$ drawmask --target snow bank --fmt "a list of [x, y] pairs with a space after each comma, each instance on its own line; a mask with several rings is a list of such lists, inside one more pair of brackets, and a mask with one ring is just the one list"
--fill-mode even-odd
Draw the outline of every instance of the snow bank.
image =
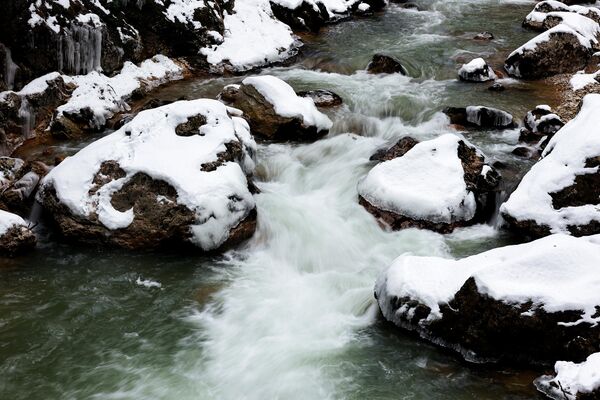
[[86, 75], [80, 75], [72, 77], [63, 76], [66, 82], [74, 83], [77, 87], [68, 102], [57, 109], [59, 118], [64, 114], [79, 114], [81, 110], [88, 109], [93, 113], [93, 123], [97, 129], [101, 127], [116, 113], [128, 110], [128, 105], [124, 102], [135, 90], [142, 87], [149, 89], [156, 87], [168, 81], [180, 79], [183, 77], [183, 68], [170, 59], [162, 55], [158, 55], [143, 62], [138, 66], [130, 62], [126, 62], [120, 73], [112, 77], [108, 77], [98, 72], [92, 72]]
[[555, 364], [556, 376], [544, 376], [536, 380], [535, 384], [538, 389], [552, 398], [558, 400], [576, 400], [580, 394], [588, 394], [600, 389], [600, 353], [594, 353], [588, 357], [586, 361], [578, 363], [559, 361]]
[[[584, 312], [580, 320], [566, 325], [574, 325], [584, 322], [596, 324], [600, 319], [596, 312], [596, 306], [600, 305], [600, 270], [597, 265], [600, 254], [600, 235], [579, 238], [558, 234], [524, 244], [499, 248], [459, 260], [405, 255], [398, 257], [389, 268], [381, 274], [376, 284], [376, 292], [382, 309], [389, 309], [387, 302], [394, 298], [410, 298], [430, 308], [429, 321], [441, 318], [440, 305], [448, 303], [470, 277], [474, 278], [479, 292], [508, 304], [523, 304], [533, 302], [532, 309], [541, 308], [550, 313], [572, 310]], [[397, 312], [408, 312], [406, 308], [401, 308]]]
[[208, 48], [201, 49], [201, 53], [207, 57], [208, 62], [214, 65], [228, 64], [233, 70], [240, 71], [248, 70], [259, 66], [284, 60], [295, 54], [299, 43], [289, 27], [274, 17], [268, 0], [246, 0], [235, 2], [233, 13], [224, 15], [225, 34], [222, 43]]
[[0, 236], [4, 235], [9, 229], [16, 226], [23, 227], [27, 228], [27, 224], [24, 219], [17, 215], [0, 209]]
[[253, 87], [271, 104], [278, 115], [289, 118], [301, 118], [306, 126], [312, 126], [316, 127], [318, 131], [329, 130], [332, 125], [332, 121], [324, 114], [319, 111], [311, 98], [297, 96], [293, 88], [284, 81], [276, 77], [268, 75], [249, 77], [243, 80], [242, 84]]
[[468, 190], [465, 182], [463, 166], [457, 154], [459, 142], [465, 140], [453, 134], [446, 134], [435, 139], [419, 143], [402, 156], [376, 165], [358, 185], [359, 195], [379, 209], [416, 219], [442, 223], [452, 223], [458, 221], [467, 221], [474, 218], [477, 206], [474, 194]]
[[597, 130], [600, 123], [600, 116], [597, 112], [600, 108], [600, 94], [590, 94], [584, 98], [581, 110], [578, 115], [555, 134], [546, 147], [539, 162], [535, 164], [523, 178], [520, 184], [505, 203], [499, 208], [501, 213], [519, 221], [535, 221], [536, 225], [548, 227], [552, 233], [569, 232], [568, 227], [588, 224], [593, 221], [600, 221], [600, 209], [598, 204], [587, 204], [556, 209], [553, 205], [553, 199], [551, 195], [571, 186], [575, 183], [575, 179], [578, 175], [598, 173], [598, 168], [585, 168], [587, 159], [600, 156], [600, 135]]
[[[200, 99], [192, 101], [182, 101], [140, 113], [130, 122], [117, 131], [91, 144], [53, 169], [42, 182], [39, 198], [43, 201], [44, 191], [53, 188], [59, 201], [74, 215], [88, 219], [96, 215], [99, 223], [111, 230], [127, 228], [135, 217], [133, 209], [122, 212], [115, 209], [111, 203], [112, 196], [118, 191], [137, 173], [144, 173], [155, 179], [165, 181], [175, 188], [178, 194], [177, 203], [184, 205], [196, 214], [196, 223], [191, 225], [192, 241], [206, 251], [217, 248], [228, 238], [229, 231], [240, 223], [256, 205], [249, 190], [246, 175], [251, 173], [254, 167], [251, 157], [255, 150], [255, 145], [245, 121], [237, 117], [230, 117], [226, 106], [215, 100]], [[225, 144], [232, 142], [241, 143], [243, 150], [243, 162], [226, 162], [213, 171], [203, 171], [201, 165], [217, 161], [219, 153], [227, 151]], [[94, 178], [104, 161], [115, 161], [126, 174], [123, 178], [113, 180], [92, 191]], [[178, 136], [175, 128], [201, 113], [207, 122], [199, 128], [199, 133], [191, 136]]]

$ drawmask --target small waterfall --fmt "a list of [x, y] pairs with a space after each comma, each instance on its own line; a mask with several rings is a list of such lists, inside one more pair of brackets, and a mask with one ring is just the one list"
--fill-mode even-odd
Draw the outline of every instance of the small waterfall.
[[5, 55], [6, 59], [5, 60], [5, 83], [9, 91], [14, 89], [14, 83], [16, 72], [19, 67], [13, 62], [11, 50], [7, 47], [4, 47], [5, 51]]
[[31, 136], [31, 132], [35, 129], [36, 118], [34, 108], [30, 104], [26, 97], [22, 97], [21, 106], [20, 106], [18, 114], [21, 119], [22, 127], [22, 133], [24, 138], [28, 140]]
[[59, 70], [70, 74], [84, 74], [101, 69], [102, 43], [102, 28], [85, 25], [80, 25], [72, 23], [71, 26], [58, 41], [58, 53], [57, 57]]

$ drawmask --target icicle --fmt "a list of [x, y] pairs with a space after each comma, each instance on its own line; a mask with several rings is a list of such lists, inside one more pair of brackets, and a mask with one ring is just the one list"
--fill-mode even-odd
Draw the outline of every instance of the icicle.
[[101, 69], [102, 43], [102, 28], [85, 25], [73, 24], [71, 26], [59, 40], [58, 59], [58, 66], [60, 71], [73, 74], [84, 74]]
[[5, 64], [5, 83], [9, 91], [14, 89], [14, 83], [16, 72], [19, 67], [13, 62], [12, 57], [11, 50], [5, 46], [5, 55], [6, 59]]
[[22, 125], [22, 133], [24, 138], [28, 140], [31, 136], [31, 132], [35, 129], [35, 121], [36, 117], [33, 109], [28, 101], [25, 97], [22, 97], [21, 105], [18, 114], [21, 119]]

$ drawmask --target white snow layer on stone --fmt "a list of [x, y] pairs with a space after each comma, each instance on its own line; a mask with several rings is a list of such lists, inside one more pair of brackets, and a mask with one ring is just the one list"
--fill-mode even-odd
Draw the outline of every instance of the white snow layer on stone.
[[[273, 2], [289, 9], [293, 10], [300, 6], [304, 2], [311, 5], [318, 10], [318, 5], [324, 6], [328, 13], [330, 18], [335, 18], [336, 15], [348, 13], [353, 6], [357, 3], [359, 3], [363, 0], [273, 0]], [[361, 11], [367, 11], [370, 7], [368, 4], [364, 3], [358, 6], [362, 6]]]
[[[460, 77], [465, 77], [469, 74], [474, 74], [481, 70], [481, 74], [478, 80], [482, 81], [486, 81], [495, 79], [496, 75], [491, 67], [489, 67], [483, 58], [476, 58], [466, 64], [463, 64], [458, 73]], [[483, 73], [487, 65], [487, 73]]]
[[582, 89], [590, 85], [599, 83], [597, 79], [600, 75], [600, 71], [594, 72], [596, 73], [587, 74], [581, 71], [572, 76], [570, 80], [570, 84], [573, 90], [577, 91]]
[[358, 185], [358, 193], [372, 205], [378, 208], [415, 219], [443, 223], [450, 223], [458, 221], [468, 221], [474, 217], [476, 210], [475, 195], [466, 186], [462, 164], [457, 154], [459, 141], [466, 141], [453, 134], [445, 134], [435, 139], [419, 143], [402, 156], [376, 165]]
[[576, 176], [581, 174], [598, 173], [598, 168], [585, 168], [586, 159], [600, 156], [600, 132], [597, 128], [600, 124], [600, 94], [590, 94], [584, 97], [581, 110], [577, 116], [558, 131], [550, 141], [542, 154], [542, 159], [533, 166], [529, 172], [525, 175], [517, 188], [500, 208], [501, 213], [506, 214], [520, 221], [534, 220], [538, 225], [543, 225], [549, 227], [552, 233], [568, 233], [568, 226], [586, 225], [593, 221], [600, 221], [600, 204], [592, 204], [554, 209], [551, 193], [555, 193], [574, 184]]
[[17, 215], [0, 209], [0, 236], [4, 235], [11, 227], [18, 226], [27, 227], [27, 224], [24, 219]]
[[185, 24], [189, 23], [193, 25], [195, 29], [200, 29], [202, 26], [199, 21], [194, 20], [194, 14], [197, 9], [205, 7], [204, 0], [172, 0], [171, 3], [165, 12], [165, 14], [170, 21], [175, 22], [179, 22]]
[[183, 69], [172, 60], [162, 55], [158, 55], [143, 62], [139, 66], [127, 61], [118, 75], [110, 77], [95, 71], [88, 74], [71, 77], [63, 76], [65, 81], [74, 83], [77, 87], [68, 102], [57, 109], [59, 115], [66, 113], [77, 113], [83, 109], [88, 108], [93, 111], [96, 127], [100, 127], [117, 112], [126, 111], [128, 107], [124, 100], [143, 85], [148, 88], [157, 87], [167, 81], [181, 79], [183, 75]]
[[448, 303], [470, 277], [474, 278], [479, 292], [507, 304], [522, 304], [532, 301], [532, 309], [541, 308], [550, 313], [573, 310], [584, 312], [579, 321], [559, 324], [573, 325], [585, 322], [596, 324], [600, 317], [593, 317], [600, 302], [600, 270], [597, 265], [600, 255], [600, 235], [577, 238], [568, 235], [556, 234], [529, 243], [498, 248], [483, 253], [458, 260], [430, 257], [403, 255], [396, 259], [389, 268], [380, 275], [375, 288], [381, 305], [387, 308], [386, 302], [395, 297], [401, 298], [408, 297], [431, 308], [428, 320], [434, 320], [442, 317], [439, 305]]
[[278, 115], [291, 118], [296, 117], [302, 118], [305, 125], [310, 126], [315, 126], [318, 131], [327, 130], [331, 128], [332, 122], [328, 117], [317, 109], [312, 99], [307, 97], [299, 97], [291, 86], [284, 81], [276, 77], [268, 75], [249, 77], [243, 80], [243, 85], [252, 86], [271, 104]]
[[39, 94], [43, 92], [49, 88], [47, 82], [57, 78], [57, 77], [62, 76], [57, 72], [52, 72], [37, 78], [33, 80], [23, 87], [20, 91], [16, 92], [10, 91], [0, 92], [0, 102], [5, 98], [7, 94], [11, 93], [15, 93], [20, 96], [25, 96]]
[[560, 361], [556, 362], [555, 367], [556, 376], [544, 376], [538, 379], [535, 383], [539, 390], [545, 393], [555, 400], [576, 400], [578, 394], [591, 393], [596, 390], [600, 389], [600, 353], [594, 353], [587, 358], [585, 362], [579, 363]]
[[208, 62], [214, 65], [229, 64], [233, 70], [241, 71], [283, 60], [294, 54], [298, 43], [289, 26], [277, 20], [273, 15], [269, 0], [241, 0], [235, 2], [233, 13], [224, 15], [225, 35], [222, 43], [208, 48], [201, 49], [201, 53], [207, 57]]
[[[210, 250], [219, 247], [228, 237], [229, 231], [240, 223], [256, 205], [249, 190], [246, 175], [252, 172], [254, 163], [250, 156], [256, 145], [251, 136], [246, 122], [238, 117], [230, 117], [226, 106], [215, 100], [202, 99], [190, 101], [182, 101], [140, 113], [130, 122], [117, 131], [89, 145], [73, 156], [67, 158], [44, 178], [41, 191], [53, 186], [59, 200], [75, 215], [87, 218], [95, 212], [100, 222], [109, 229], [127, 228], [135, 217], [132, 209], [121, 213], [111, 205], [112, 195], [120, 189], [137, 173], [144, 173], [155, 179], [166, 181], [176, 189], [178, 203], [186, 206], [196, 214], [197, 223], [191, 226], [192, 241], [204, 250]], [[227, 162], [212, 172], [202, 171], [202, 164], [216, 161], [218, 153], [226, 151], [225, 143], [233, 141], [242, 142], [245, 154], [245, 158], [241, 165], [235, 162]], [[89, 193], [95, 175], [103, 162], [115, 160], [127, 175], [123, 178], [115, 180], [103, 186], [94, 194]], [[176, 135], [175, 128], [197, 114], [205, 115], [207, 122], [199, 129], [202, 134], [186, 137]], [[232, 202], [234, 197], [239, 201]]]

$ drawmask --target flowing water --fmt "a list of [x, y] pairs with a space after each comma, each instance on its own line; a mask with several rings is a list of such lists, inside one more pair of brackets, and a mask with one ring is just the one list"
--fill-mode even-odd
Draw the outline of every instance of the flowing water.
[[[313, 144], [260, 144], [257, 169], [259, 226], [254, 238], [236, 251], [213, 258], [182, 254], [143, 254], [60, 244], [41, 224], [38, 229], [44, 237], [38, 251], [28, 257], [2, 261], [4, 268], [0, 269], [0, 399], [531, 399], [538, 398], [530, 382], [540, 371], [516, 371], [470, 364], [383, 323], [372, 295], [376, 275], [401, 253], [460, 257], [512, 242], [512, 238], [490, 225], [480, 225], [445, 235], [411, 229], [398, 232], [385, 232], [357, 203], [356, 184], [372, 166], [369, 156], [407, 134], [423, 140], [451, 130], [439, 110], [445, 106], [486, 105], [507, 109], [520, 119], [533, 105], [552, 102], [552, 95], [542, 85], [506, 82], [508, 89], [501, 93], [487, 91], [487, 84], [464, 84], [455, 80], [457, 66], [475, 55], [484, 55], [499, 67], [504, 56], [533, 35], [519, 27], [532, 2], [462, 1], [419, 2], [424, 11], [405, 10], [392, 4], [381, 14], [328, 27], [318, 37], [305, 37], [307, 44], [295, 65], [266, 71], [288, 81], [297, 89], [331, 88], [343, 97], [346, 105], [329, 113], [335, 123], [329, 136]], [[511, 156], [518, 134], [517, 130], [464, 133], [492, 159], [504, 161], [517, 176], [531, 163]], [[239, 82], [242, 77], [179, 82], [155, 93], [159, 99], [214, 97], [225, 83]], [[362, 70], [374, 52], [394, 53], [406, 63], [412, 77], [366, 75]], [[471, 39], [482, 30], [493, 31], [497, 40], [482, 43]]]

